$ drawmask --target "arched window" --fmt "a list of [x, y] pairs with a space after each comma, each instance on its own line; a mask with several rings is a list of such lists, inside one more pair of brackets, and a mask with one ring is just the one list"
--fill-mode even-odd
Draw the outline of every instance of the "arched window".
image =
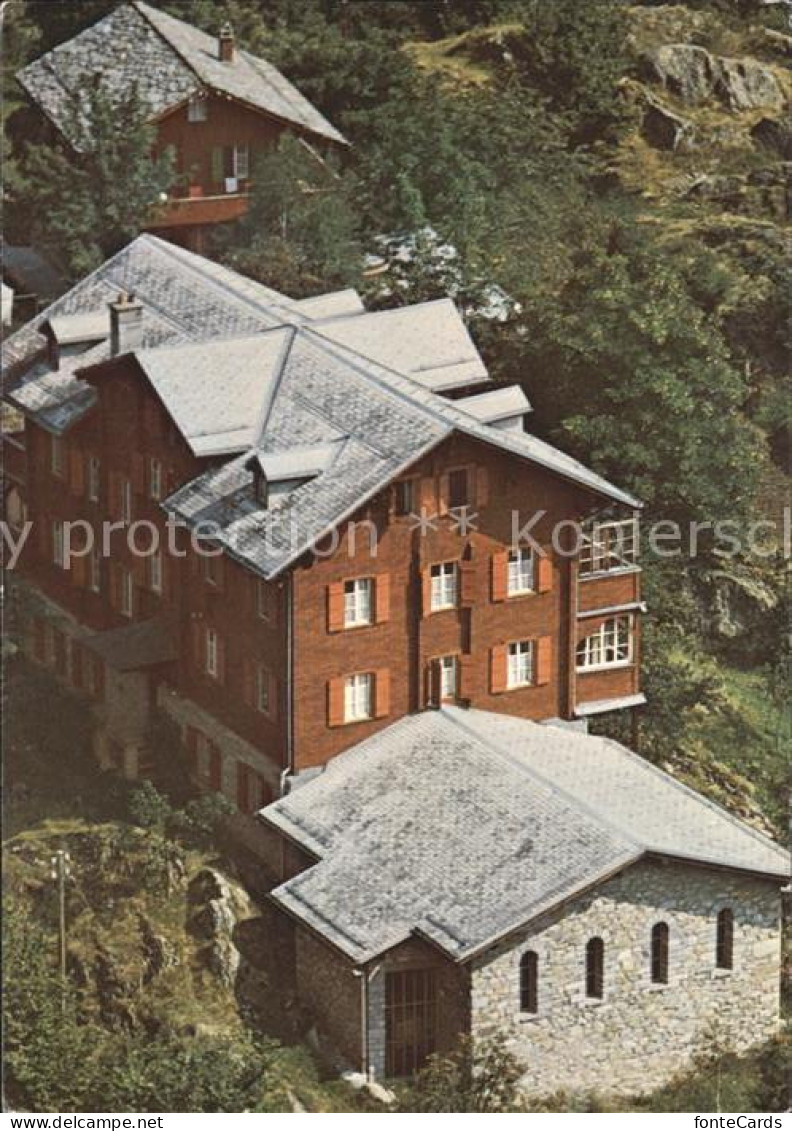
[[719, 969], [733, 969], [734, 936], [734, 919], [732, 909], [724, 908], [718, 913], [716, 939], [716, 964]]
[[538, 957], [535, 951], [527, 951], [521, 956], [519, 969], [520, 979], [520, 1011], [526, 1013], [536, 1013], [538, 1009]]
[[602, 938], [594, 937], [586, 945], [586, 996], [595, 999], [602, 999], [604, 995], [604, 944]]
[[651, 982], [661, 984], [667, 984], [669, 971], [669, 928], [665, 922], [659, 922], [653, 926], [651, 934]]

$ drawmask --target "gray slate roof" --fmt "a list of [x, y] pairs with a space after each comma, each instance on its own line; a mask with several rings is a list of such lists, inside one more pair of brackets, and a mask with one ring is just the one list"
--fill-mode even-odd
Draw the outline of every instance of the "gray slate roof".
[[217, 39], [188, 24], [139, 0], [123, 4], [95, 24], [25, 67], [17, 76], [20, 83], [69, 141], [81, 150], [91, 143], [84, 131], [84, 84], [95, 76], [110, 93], [126, 94], [134, 84], [155, 118], [165, 114], [202, 90], [216, 90], [322, 139], [346, 144], [344, 138], [288, 80], [266, 61], [239, 49], [232, 63], [222, 63], [217, 57]]
[[429, 939], [455, 960], [464, 960], [562, 902], [649, 854], [749, 871], [784, 881], [790, 873], [789, 853], [615, 742], [566, 729], [490, 713], [449, 707], [406, 717], [332, 760], [322, 771], [259, 814], [317, 858], [317, 863], [273, 891], [274, 900], [357, 962], [369, 961], [414, 933]]

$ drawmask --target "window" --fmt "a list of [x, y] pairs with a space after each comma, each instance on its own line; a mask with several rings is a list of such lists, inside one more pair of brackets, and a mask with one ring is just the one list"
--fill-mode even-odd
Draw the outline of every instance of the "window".
[[162, 474], [162, 465], [159, 459], [152, 457], [149, 462], [149, 496], [152, 500], [159, 501], [162, 497], [162, 485], [163, 481]]
[[351, 580], [346, 582], [344, 588], [344, 628], [372, 624], [372, 595], [373, 587], [372, 578]]
[[53, 563], [61, 568], [65, 568], [65, 556], [63, 523], [59, 520], [53, 520], [52, 528]]
[[120, 517], [123, 522], [128, 523], [132, 522], [132, 485], [130, 480], [125, 479], [120, 481]]
[[266, 620], [270, 619], [271, 613], [271, 597], [269, 588], [266, 582], [261, 579], [256, 579], [256, 613], [259, 618]]
[[467, 469], [457, 469], [449, 473], [448, 480], [448, 504], [449, 508], [460, 508], [469, 505], [469, 477]]
[[249, 148], [245, 145], [236, 145], [233, 151], [233, 176], [238, 180], [245, 180], [249, 178]]
[[534, 572], [534, 558], [532, 552], [525, 550], [518, 550], [510, 553], [508, 558], [507, 591], [508, 596], [514, 596], [534, 591], [535, 586]]
[[148, 583], [150, 591], [161, 595], [163, 587], [163, 564], [161, 551], [158, 551], [149, 555], [147, 559]]
[[368, 719], [372, 717], [373, 694], [373, 679], [371, 674], [357, 674], [346, 678], [344, 688], [344, 721], [349, 722]]
[[408, 479], [397, 482], [395, 486], [395, 513], [399, 516], [407, 516], [416, 513], [417, 501], [417, 479]]
[[441, 657], [438, 662], [440, 677], [440, 700], [453, 700], [457, 698], [458, 690], [458, 657], [454, 655]]
[[190, 98], [187, 107], [187, 117], [188, 121], [193, 123], [206, 121], [208, 117], [208, 103], [207, 98], [196, 95]]
[[438, 564], [431, 567], [431, 610], [435, 611], [455, 607], [457, 603], [457, 566], [455, 562]]
[[63, 438], [52, 434], [50, 437], [50, 465], [52, 474], [59, 478], [63, 478], [65, 466]]
[[515, 688], [533, 684], [533, 641], [520, 641], [509, 643], [508, 651], [507, 688]]
[[520, 1012], [534, 1014], [538, 1012], [538, 957], [535, 951], [525, 951], [521, 957], [519, 967]]
[[87, 487], [89, 501], [98, 502], [100, 497], [101, 481], [101, 462], [99, 458], [95, 456], [89, 456], [87, 467]]
[[604, 995], [604, 944], [602, 938], [596, 937], [589, 940], [586, 947], [586, 997], [593, 999], [602, 999]]
[[632, 618], [626, 615], [606, 619], [594, 633], [580, 641], [577, 646], [577, 670], [610, 668], [629, 664], [632, 659]]
[[584, 537], [580, 558], [580, 572], [584, 574], [621, 569], [634, 565], [638, 554], [638, 529], [636, 519], [632, 519], [595, 523]]
[[653, 926], [651, 934], [651, 982], [658, 984], [667, 984], [669, 979], [669, 928], [665, 922], [659, 922]]
[[729, 908], [724, 908], [718, 913], [716, 939], [716, 966], [720, 969], [733, 970], [734, 952], [734, 920], [733, 911]]
[[127, 617], [132, 617], [133, 613], [134, 599], [134, 581], [132, 572], [122, 567], [120, 574], [120, 610], [121, 614]]
[[271, 679], [269, 671], [261, 665], [258, 665], [256, 671], [256, 704], [257, 710], [263, 713], [269, 713], [271, 705]]
[[218, 639], [217, 634], [212, 628], [207, 628], [205, 634], [204, 667], [206, 674], [216, 678], [219, 672], [218, 655]]
[[97, 594], [101, 592], [101, 564], [102, 560], [100, 548], [94, 547], [91, 551], [89, 558], [89, 587], [90, 591]]

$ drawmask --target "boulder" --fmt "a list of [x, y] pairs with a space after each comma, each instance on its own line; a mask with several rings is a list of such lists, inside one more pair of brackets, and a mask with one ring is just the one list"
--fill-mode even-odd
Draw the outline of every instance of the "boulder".
[[240, 965], [240, 954], [228, 936], [219, 936], [207, 947], [200, 954], [205, 964], [225, 987], [234, 988]]
[[780, 110], [784, 105], [785, 100], [783, 91], [776, 77], [770, 68], [754, 59], [748, 58], [734, 59], [721, 57], [717, 62], [717, 71], [715, 85], [715, 94], [731, 111], [739, 112], [767, 107]]
[[792, 126], [788, 120], [780, 120], [768, 117], [762, 117], [752, 128], [751, 135], [754, 140], [761, 145], [774, 151], [786, 161], [792, 160]]
[[713, 636], [722, 640], [740, 640], [745, 642], [745, 648], [752, 653], [761, 648], [768, 615], [774, 612], [778, 605], [778, 596], [768, 584], [754, 576], [743, 576], [723, 570], [711, 571], [709, 576], [710, 588], [708, 627]]
[[675, 113], [650, 96], [646, 96], [644, 103], [641, 128], [643, 136], [649, 144], [658, 149], [674, 151], [684, 144], [691, 145], [694, 135], [693, 125], [690, 121]]
[[231, 894], [229, 885], [224, 876], [213, 868], [206, 867], [202, 869], [193, 877], [188, 886], [188, 899], [190, 903], [201, 904], [213, 899], [222, 899], [230, 902]]
[[781, 109], [785, 102], [784, 92], [771, 67], [753, 58], [730, 58], [715, 56], [702, 47], [690, 44], [667, 44], [653, 50], [642, 59], [642, 67], [648, 78], [689, 105], [699, 105], [715, 98], [734, 113], [763, 108]]

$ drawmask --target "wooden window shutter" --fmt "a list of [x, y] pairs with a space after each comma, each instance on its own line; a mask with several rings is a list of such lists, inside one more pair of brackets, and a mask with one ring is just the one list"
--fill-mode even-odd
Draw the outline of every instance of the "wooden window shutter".
[[475, 474], [476, 490], [476, 506], [483, 507], [487, 505], [489, 498], [489, 480], [488, 469], [484, 466], [478, 466]]
[[538, 639], [536, 643], [536, 684], [540, 686], [548, 684], [551, 680], [552, 674], [553, 644], [553, 638], [550, 636], [545, 636]]
[[73, 587], [78, 588], [85, 588], [87, 585], [87, 558], [84, 556], [76, 556], [71, 558], [70, 565], [71, 578]]
[[390, 574], [381, 574], [376, 576], [374, 583], [375, 593], [375, 620], [377, 624], [384, 623], [389, 620], [390, 612]]
[[211, 156], [211, 179], [214, 184], [221, 184], [224, 179], [224, 170], [225, 166], [224, 159], [224, 148], [221, 146], [213, 146]]
[[334, 582], [329, 585], [327, 591], [328, 625], [328, 632], [334, 632], [342, 631], [344, 627], [345, 609], [344, 582]]
[[345, 682], [343, 678], [331, 679], [328, 683], [328, 725], [332, 727], [341, 726], [344, 722], [345, 690]]
[[85, 483], [85, 469], [83, 452], [78, 449], [72, 447], [68, 453], [69, 473], [69, 483], [72, 493], [79, 496], [84, 493]]
[[464, 560], [460, 562], [459, 570], [460, 580], [460, 602], [463, 607], [469, 607], [475, 604], [476, 594], [476, 570], [474, 562]]
[[443, 515], [447, 514], [449, 510], [450, 492], [450, 474], [446, 472], [441, 474], [439, 482], [439, 513]]
[[432, 477], [425, 477], [420, 480], [419, 503], [419, 508], [425, 509], [430, 514], [435, 513], [437, 502], [436, 480]]
[[132, 487], [135, 492], [142, 495], [146, 493], [146, 462], [144, 456], [139, 452], [134, 452], [132, 456], [132, 473], [131, 477]]
[[506, 599], [508, 592], [508, 564], [509, 556], [508, 552], [500, 552], [493, 555], [492, 560], [492, 600], [495, 602], [500, 602]]
[[551, 591], [553, 584], [553, 562], [550, 556], [545, 555], [537, 557], [537, 592], [544, 593]]
[[507, 688], [507, 645], [499, 645], [492, 648], [490, 656], [490, 689], [493, 694], [498, 694], [504, 692]]
[[427, 567], [422, 572], [421, 577], [422, 587], [421, 602], [422, 616], [428, 616], [431, 612], [431, 601], [432, 589], [431, 568]]
[[390, 712], [390, 671], [387, 669], [381, 669], [374, 673], [374, 718], [381, 718], [387, 716]]

